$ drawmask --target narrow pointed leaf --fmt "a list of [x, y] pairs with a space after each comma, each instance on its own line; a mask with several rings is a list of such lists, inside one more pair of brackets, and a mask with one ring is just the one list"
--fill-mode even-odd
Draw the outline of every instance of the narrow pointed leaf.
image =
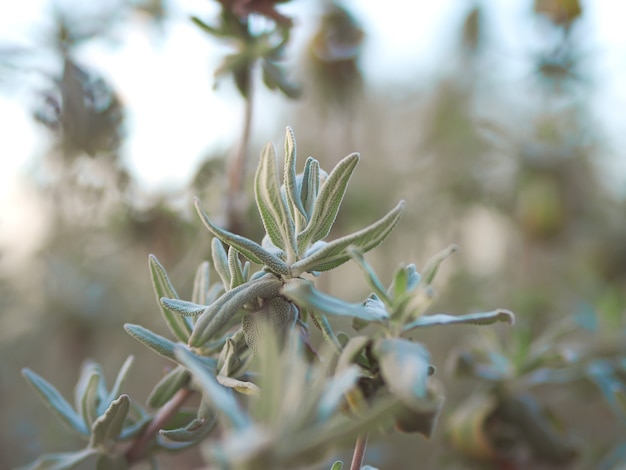
[[286, 130], [285, 147], [284, 178], [286, 197], [289, 204], [290, 213], [295, 223], [297, 232], [303, 227], [307, 218], [300, 196], [296, 180], [296, 146], [295, 137], [292, 129], [288, 126]]
[[343, 468], [343, 462], [341, 461], [335, 461], [332, 465], [330, 469], [331, 470], [342, 470]]
[[128, 395], [121, 395], [119, 398], [111, 402], [104, 414], [99, 417], [95, 420], [91, 429], [90, 447], [96, 447], [107, 444], [121, 433], [126, 417], [130, 409], [130, 399]]
[[349, 255], [354, 260], [364, 273], [368, 282], [368, 283], [374, 292], [385, 304], [390, 305], [391, 301], [386, 292], [385, 288], [377, 276], [374, 270], [365, 259], [362, 252], [354, 246], [349, 246], [347, 249]]
[[162, 378], [155, 386], [151, 392], [147, 400], [148, 407], [156, 408], [160, 408], [174, 396], [178, 390], [188, 384], [189, 380], [189, 373], [183, 366], [177, 366]]
[[232, 247], [230, 247], [228, 251], [228, 262], [231, 280], [229, 288], [232, 289], [244, 283], [244, 279], [243, 274], [241, 263], [239, 259], [237, 250]]
[[66, 470], [83, 468], [96, 468], [96, 463], [99, 457], [99, 452], [95, 449], [88, 448], [79, 451], [47, 454], [43, 455], [29, 465], [19, 469], [22, 470]]
[[498, 322], [505, 322], [514, 325], [515, 317], [511, 311], [503, 309], [499, 309], [489, 312], [484, 312], [461, 315], [436, 314], [423, 316], [404, 326], [402, 331], [406, 332], [416, 328], [438, 325], [461, 324], [482, 325], [486, 325]]
[[156, 295], [156, 299], [166, 323], [176, 338], [182, 341], [186, 341], [192, 329], [191, 325], [182, 317], [173, 313], [162, 307], [158, 300], [162, 297], [173, 298], [179, 298], [167, 275], [166, 271], [154, 255], [149, 255], [149, 265], [153, 287]]
[[56, 388], [40, 376], [29, 369], [26, 368], [22, 370], [22, 374], [27, 381], [34, 389], [44, 402], [46, 406], [50, 408], [65, 424], [75, 431], [84, 436], [89, 436], [89, 431], [82, 418], [61, 395]]
[[97, 407], [98, 403], [97, 400], [98, 388], [101, 377], [95, 370], [90, 376], [83, 394], [81, 405], [81, 414], [87, 426], [90, 427], [97, 418], [98, 416]]
[[196, 197], [195, 202], [196, 208], [205, 226], [212, 234], [223, 242], [234, 247], [244, 256], [251, 261], [258, 264], [266, 266], [274, 272], [278, 274], [285, 275], [289, 274], [289, 266], [282, 260], [276, 256], [270, 253], [258, 244], [244, 237], [229, 232], [214, 225], [202, 208], [198, 199]]
[[305, 246], [327, 237], [333, 225], [342, 202], [350, 179], [356, 167], [359, 160], [359, 154], [353, 153], [340, 161], [329, 175], [327, 180], [321, 188], [315, 203], [314, 209], [306, 228], [299, 235], [298, 239], [299, 246]]
[[192, 296], [192, 302], [201, 305], [207, 305], [210, 303], [208, 299], [208, 294], [210, 287], [210, 268], [209, 263], [206, 261], [201, 263], [197, 269], [194, 280], [194, 284]]
[[160, 302], [163, 307], [176, 314], [186, 316], [196, 316], [201, 314], [207, 307], [206, 305], [200, 305], [192, 302], [176, 299], [164, 298], [160, 298]]
[[217, 410], [221, 411], [231, 424], [237, 429], [241, 430], [248, 427], [250, 423], [248, 416], [241, 410], [238, 403], [230, 391], [218, 383], [216, 379], [197, 358], [189, 351], [181, 346], [176, 346], [176, 356], [181, 363], [190, 370], [198, 382]]
[[380, 339], [374, 343], [373, 352], [378, 359], [381, 373], [391, 393], [407, 404], [419, 402], [427, 396], [427, 387], [429, 372], [429, 353], [421, 344], [401, 339]]
[[318, 271], [326, 271], [334, 268], [344, 263], [351, 258], [346, 249], [351, 245], [355, 245], [360, 251], [364, 253], [378, 246], [389, 234], [396, 226], [400, 218], [405, 203], [402, 200], [398, 205], [382, 218], [373, 224], [357, 232], [330, 242], [314, 253], [295, 263], [291, 267], [291, 274], [293, 278], [305, 272]]
[[387, 319], [386, 312], [380, 312], [379, 310], [369, 309], [360, 304], [349, 303], [323, 293], [314, 288], [311, 282], [301, 279], [292, 279], [286, 283], [282, 289], [282, 294], [299, 306], [307, 309], [316, 310], [329, 315], [355, 317], [370, 321], [383, 321]]
[[126, 323], [124, 328], [129, 334], [140, 342], [160, 355], [174, 361], [177, 361], [174, 352], [175, 343], [139, 325], [130, 324]]
[[225, 387], [233, 389], [240, 393], [247, 395], [260, 395], [260, 388], [255, 384], [251, 382], [238, 380], [231, 377], [221, 375], [217, 375], [216, 379], [218, 383]]
[[[131, 366], [134, 360], [134, 356], [130, 355], [125, 361], [119, 371], [114, 384], [110, 391], [107, 400], [101, 404], [106, 406], [106, 403], [111, 403], [115, 398], [120, 396], [123, 387]], [[104, 409], [100, 413], [104, 412]]]
[[220, 278], [225, 290], [228, 290], [231, 282], [230, 270], [229, 269], [227, 252], [219, 238], [213, 238], [212, 243], [212, 255], [213, 265]]
[[310, 156], [306, 162], [302, 178], [301, 189], [300, 189], [302, 204], [305, 211], [306, 219], [307, 223], [308, 223], [312, 215], [319, 190], [319, 162]]
[[446, 260], [451, 255], [459, 250], [458, 246], [453, 244], [448, 247], [437, 254], [427, 262], [423, 270], [423, 280], [427, 285], [432, 283], [437, 273], [442, 262]]
[[277, 170], [277, 161], [274, 148], [272, 144], [268, 143], [262, 151], [254, 182], [255, 196], [256, 203], [267, 235], [275, 246], [283, 250], [286, 250], [286, 216], [284, 204], [281, 196]]
[[353, 387], [360, 376], [359, 368], [355, 366], [350, 366], [331, 379], [327, 384], [319, 404], [318, 411], [318, 418], [322, 421], [326, 420], [336, 412], [339, 406], [344, 399], [345, 394]]
[[160, 435], [173, 442], [192, 443], [198, 442], [208, 435], [214, 427], [216, 423], [216, 415], [204, 418], [197, 418], [192, 421], [185, 427], [171, 430], [159, 430]]
[[279, 279], [270, 274], [266, 274], [264, 277], [245, 283], [226, 293], [206, 309], [198, 319], [193, 332], [189, 339], [189, 345], [197, 347], [212, 339], [239, 311], [246, 303], [254, 301], [257, 297], [264, 298], [272, 298], [279, 294], [282, 283]]

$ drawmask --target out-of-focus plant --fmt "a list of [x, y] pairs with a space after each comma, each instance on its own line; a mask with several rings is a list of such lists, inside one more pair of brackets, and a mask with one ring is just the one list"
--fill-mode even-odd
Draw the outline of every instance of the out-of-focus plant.
[[[597, 450], [592, 449], [592, 445], [582, 446], [577, 441], [573, 430], [565, 427], [554, 411], [543, 405], [536, 389], [550, 387], [554, 393], [571, 395], [574, 390], [586, 382], [595, 384], [616, 416], [624, 423], [626, 388], [624, 377], [624, 332], [600, 328], [595, 314], [589, 313], [550, 323], [541, 334], [533, 335], [528, 328], [517, 328], [513, 334], [499, 337], [492, 331], [486, 331], [471, 340], [449, 359], [454, 373], [460, 376], [471, 376], [482, 384], [451, 416], [449, 422], [449, 436], [453, 446], [465, 456], [480, 461], [520, 468], [546, 463], [553, 465], [565, 465], [579, 458], [584, 461]], [[613, 462], [623, 459], [623, 442], [618, 439], [612, 452], [605, 460]], [[598, 464], [598, 460], [595, 456], [590, 463]], [[603, 468], [617, 468], [606, 464]]]
[[[299, 467], [321, 462], [340, 443], [356, 439], [352, 469], [362, 468], [368, 432], [394, 425], [402, 431], [430, 435], [444, 399], [440, 387], [431, 377], [434, 372], [427, 347], [406, 337], [415, 328], [458, 323], [487, 324], [499, 321], [514, 322], [512, 313], [505, 310], [456, 316], [442, 314], [424, 315], [432, 295], [432, 281], [441, 263], [453, 249], [435, 256], [420, 276], [414, 265], [401, 266], [386, 289], [362, 255], [378, 246], [398, 224], [405, 203], [400, 202], [382, 218], [361, 230], [326, 242], [359, 159], [358, 153], [345, 157], [327, 174], [312, 156], [306, 160], [303, 172], [297, 175], [295, 139], [290, 129], [286, 131], [283, 182], [279, 182], [276, 152], [270, 143], [263, 149], [254, 182], [255, 198], [266, 234], [261, 244], [216, 226], [196, 199], [196, 210], [212, 236], [212, 267], [204, 261], [197, 270], [191, 301], [181, 300], [157, 258], [150, 256], [150, 271], [160, 310], [175, 340], [170, 340], [139, 325], [125, 324], [126, 331], [144, 345], [177, 365], [154, 387], [147, 404], [157, 410], [149, 415], [119, 392], [129, 364], [124, 365], [112, 392], [107, 393], [98, 367], [89, 365], [77, 387], [79, 413], [71, 408], [49, 384], [28, 370], [24, 374], [48, 404], [67, 423], [90, 439], [86, 449], [72, 454], [43, 456], [29, 468], [75, 468], [80, 459], [97, 458], [112, 468], [125, 468], [145, 459], [151, 459], [158, 450], [185, 447], [206, 441], [206, 459], [222, 468], [258, 469]], [[362, 269], [373, 292], [363, 303], [350, 303], [319, 291], [313, 278], [352, 260]], [[335, 330], [328, 317], [351, 317], [357, 328], [370, 325], [369, 333], [351, 337]], [[194, 415], [181, 424], [182, 405], [196, 392], [202, 396]], [[317, 326], [327, 345], [316, 349], [308, 339], [309, 324]], [[128, 417], [130, 408], [140, 410]], [[132, 436], [130, 444], [120, 442]], [[216, 425], [220, 433], [211, 434]], [[332, 468], [342, 468], [337, 461]]]

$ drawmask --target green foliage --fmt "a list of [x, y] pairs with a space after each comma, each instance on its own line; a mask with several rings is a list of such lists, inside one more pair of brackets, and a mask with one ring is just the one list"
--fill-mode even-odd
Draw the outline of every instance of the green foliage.
[[[387, 430], [394, 425], [401, 431], [431, 435], [444, 401], [426, 346], [407, 338], [405, 334], [418, 327], [461, 323], [486, 324], [498, 321], [513, 323], [513, 314], [505, 310], [457, 316], [424, 314], [432, 294], [432, 283], [440, 264], [453, 250], [444, 251], [428, 263], [421, 277], [414, 265], [400, 266], [386, 289], [363, 255], [381, 244], [399, 222], [404, 206], [403, 201], [373, 224], [332, 241], [325, 241], [336, 219], [359, 156], [352, 153], [327, 174], [312, 157], [306, 160], [303, 173], [297, 174], [296, 144], [292, 131], [287, 128], [282, 184], [279, 180], [277, 155], [270, 144], [263, 150], [255, 178], [255, 198], [266, 234], [261, 244], [216, 226], [197, 200], [195, 204], [202, 222], [213, 236], [211, 260], [218, 280], [213, 283], [209, 262], [202, 262], [197, 269], [191, 301], [180, 299], [163, 266], [151, 254], [149, 268], [159, 309], [174, 338], [170, 340], [139, 325], [125, 324], [126, 331], [145, 346], [176, 364], [155, 386], [146, 401], [157, 413], [149, 414], [120, 392], [131, 362], [125, 362], [111, 391], [107, 392], [99, 365], [87, 363], [76, 388], [76, 410], [71, 407], [50, 384], [26, 369], [25, 376], [56, 414], [89, 442], [87, 449], [73, 454], [53, 454], [36, 461], [33, 468], [70, 468], [93, 457], [108, 468], [124, 468], [149, 457], [159, 450], [174, 450], [206, 441], [211, 462], [221, 468], [259, 469], [300, 467], [317, 463], [338, 445], [352, 442], [364, 433]], [[321, 272], [331, 270], [353, 259], [361, 268], [374, 292], [361, 303], [350, 303], [320, 291], [311, 278]], [[350, 317], [359, 327], [371, 325], [370, 335], [352, 337], [335, 331], [329, 317]], [[308, 320], [320, 330], [327, 344], [316, 350], [308, 341]], [[200, 407], [193, 413], [181, 410], [182, 403], [193, 393], [201, 394]], [[136, 437], [125, 453], [118, 450], [117, 441]], [[217, 424], [221, 430], [217, 436], [210, 434]], [[342, 468], [338, 461], [332, 468]]]

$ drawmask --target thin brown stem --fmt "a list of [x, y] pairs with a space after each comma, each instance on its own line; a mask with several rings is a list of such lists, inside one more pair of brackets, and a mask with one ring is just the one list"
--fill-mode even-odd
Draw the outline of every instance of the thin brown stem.
[[354, 451], [350, 468], [350, 470], [360, 470], [363, 464], [366, 449], [368, 440], [368, 433], [358, 435], [355, 445]]
[[160, 408], [154, 418], [139, 437], [132, 443], [125, 453], [125, 458], [129, 466], [145, 458], [150, 444], [152, 440], [157, 434], [170, 420], [185, 402], [194, 392], [186, 387], [178, 391], [164, 406]]
[[246, 163], [252, 124], [253, 110], [253, 96], [254, 64], [251, 64], [248, 70], [247, 90], [246, 91], [243, 128], [240, 141], [236, 150], [231, 156], [229, 160], [228, 171], [228, 186], [225, 201], [225, 228], [230, 231], [240, 233], [243, 207], [242, 206], [243, 183], [245, 179]]

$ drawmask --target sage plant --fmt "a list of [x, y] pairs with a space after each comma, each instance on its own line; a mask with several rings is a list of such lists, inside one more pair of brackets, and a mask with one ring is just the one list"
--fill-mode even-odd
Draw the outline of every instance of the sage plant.
[[[107, 391], [100, 366], [87, 362], [76, 387], [74, 408], [50, 384], [30, 370], [24, 370], [24, 376], [61, 420], [87, 441], [84, 450], [42, 456], [28, 468], [71, 469], [82, 465], [123, 470], [142, 460], [152, 461], [159, 450], [177, 450], [201, 443], [207, 462], [225, 469], [298, 468], [326, 461], [338, 444], [356, 442], [352, 468], [361, 468], [368, 433], [395, 426], [402, 431], [430, 435], [444, 400], [441, 388], [431, 377], [435, 370], [426, 347], [406, 337], [413, 329], [443, 324], [513, 322], [513, 313], [503, 310], [457, 316], [443, 314], [425, 315], [432, 296], [432, 282], [440, 264], [454, 249], [449, 249], [434, 257], [420, 276], [414, 264], [400, 266], [386, 288], [363, 256], [386, 239], [399, 222], [404, 206], [402, 201], [375, 222], [358, 231], [333, 240], [327, 240], [359, 158], [356, 152], [342, 159], [329, 174], [322, 170], [317, 160], [309, 156], [301, 173], [297, 173], [296, 146], [292, 130], [287, 128], [281, 184], [275, 147], [268, 143], [261, 155], [254, 182], [255, 199], [266, 234], [260, 243], [222, 229], [214, 223], [196, 199], [196, 211], [213, 238], [211, 262], [202, 262], [197, 270], [191, 300], [181, 300], [156, 256], [150, 256], [149, 265], [158, 305], [171, 334], [169, 339], [139, 325], [125, 324], [126, 331], [145, 346], [176, 364], [155, 386], [146, 403], [153, 411], [149, 412], [121, 391], [132, 360], [125, 362], [112, 389]], [[350, 303], [318, 290], [314, 278], [349, 261], [357, 262], [373, 292], [363, 303]], [[351, 335], [334, 330], [332, 317], [350, 317], [356, 330], [369, 325], [368, 334]], [[192, 415], [181, 406], [194, 393], [201, 395], [200, 405]], [[313, 346], [307, 333], [312, 326], [320, 329], [325, 345]], [[338, 470], [344, 464], [335, 461], [331, 469]]]

